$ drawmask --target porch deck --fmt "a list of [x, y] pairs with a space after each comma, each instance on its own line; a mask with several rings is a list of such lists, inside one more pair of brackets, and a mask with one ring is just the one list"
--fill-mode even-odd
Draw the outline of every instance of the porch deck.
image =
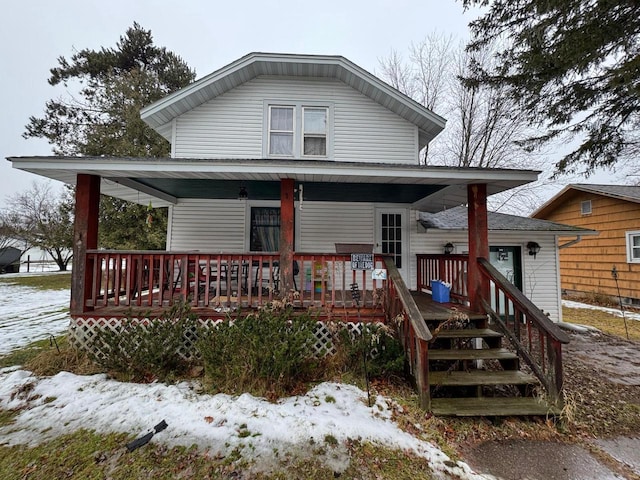
[[[374, 254], [372, 268], [380, 273], [355, 268], [347, 254], [293, 254], [286, 273], [282, 256], [270, 254], [212, 254], [197, 252], [122, 252], [90, 250], [86, 255], [82, 310], [71, 313], [78, 343], [90, 340], [96, 328], [117, 328], [125, 318], [150, 319], [160, 317], [174, 306], [186, 301], [202, 323], [247, 312], [278, 301], [290, 303], [298, 311], [312, 311], [319, 320], [334, 320], [355, 325], [371, 321], [391, 322], [398, 327], [398, 336], [404, 348], [410, 372], [415, 380], [422, 406], [435, 413], [450, 415], [449, 400], [462, 402], [455, 415], [487, 415], [487, 398], [495, 398], [503, 413], [516, 412], [530, 415], [532, 394], [541, 383], [554, 402], [559, 402], [562, 382], [561, 345], [567, 341], [554, 325], [527, 299], [483, 259], [479, 260], [481, 271], [492, 284], [496, 296], [482, 300], [486, 313], [480, 314], [459, 303], [438, 303], [428, 293], [427, 279], [442, 278], [452, 286], [451, 297], [465, 303], [466, 282], [456, 282], [466, 270], [466, 258], [436, 256], [419, 258], [418, 291], [409, 291], [392, 259]], [[441, 323], [454, 318], [466, 320], [440, 329]], [[502, 397], [505, 391], [512, 397], [508, 409]], [[552, 410], [546, 402], [539, 407], [541, 414]], [[322, 333], [321, 345], [325, 345], [330, 335]], [[530, 369], [521, 373], [521, 358]]]
[[466, 315], [470, 318], [477, 319], [486, 318], [486, 315], [474, 312], [467, 307], [459, 303], [450, 302], [444, 303], [437, 302], [432, 299], [432, 295], [421, 291], [412, 291], [411, 294], [422, 316], [427, 322], [432, 321], [444, 321], [452, 317], [454, 313], [458, 312]]

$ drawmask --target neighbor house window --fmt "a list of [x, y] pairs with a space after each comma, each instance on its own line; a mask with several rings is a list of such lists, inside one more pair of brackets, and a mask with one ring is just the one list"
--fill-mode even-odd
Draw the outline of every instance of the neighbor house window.
[[295, 111], [294, 107], [284, 106], [271, 106], [269, 109], [269, 154], [281, 156], [293, 156], [294, 148], [294, 115]]
[[251, 207], [250, 242], [250, 251], [257, 252], [277, 252], [279, 249], [280, 225], [280, 208], [276, 207]]
[[627, 260], [628, 263], [640, 263], [640, 231], [631, 231], [626, 233]]
[[590, 215], [592, 212], [592, 207], [591, 200], [581, 201], [581, 214], [584, 215]]
[[332, 146], [331, 129], [332, 107], [324, 105], [296, 103], [290, 105], [284, 104], [271, 104], [265, 100], [265, 132], [266, 144], [264, 150], [265, 154], [270, 157], [313, 158], [326, 158], [331, 156]]

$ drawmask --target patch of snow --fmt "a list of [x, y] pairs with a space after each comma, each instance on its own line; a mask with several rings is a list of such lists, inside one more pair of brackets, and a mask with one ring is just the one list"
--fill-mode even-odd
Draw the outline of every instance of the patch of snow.
[[[321, 446], [327, 452], [322, 460], [337, 473], [347, 469], [349, 458], [345, 443], [349, 439], [362, 441], [411, 452], [427, 459], [435, 474], [441, 478], [486, 479], [494, 477], [477, 474], [466, 463], [453, 461], [436, 446], [402, 431], [392, 420], [392, 412], [397, 406], [392, 400], [378, 395], [372, 408], [366, 405], [366, 393], [351, 385], [332, 383], [320, 384], [304, 395], [286, 398], [274, 403], [246, 394], [235, 397], [223, 394], [212, 395], [196, 394], [187, 382], [171, 386], [160, 384], [129, 384], [107, 379], [105, 375], [81, 376], [63, 372], [48, 378], [37, 377], [24, 370], [0, 369], [0, 407], [4, 409], [21, 409], [14, 423], [0, 429], [0, 443], [4, 445], [33, 445], [56, 436], [88, 427], [99, 432], [125, 432], [137, 437], [147, 432], [164, 418], [169, 427], [153, 437], [152, 442], [161, 442], [169, 446], [196, 446], [212, 455], [227, 455], [236, 449], [247, 460], [256, 460], [256, 469], [268, 469], [285, 455], [310, 455]], [[329, 435], [339, 442], [334, 448], [325, 441]]]
[[[0, 282], [0, 339], [0, 356], [37, 340], [46, 338], [50, 335], [58, 335], [67, 329], [70, 319], [68, 311], [70, 295], [69, 290], [42, 290], [34, 288]], [[24, 274], [15, 274], [15, 276], [24, 276]], [[7, 275], [2, 278], [11, 277]]]
[[580, 333], [587, 333], [591, 332], [598, 333], [601, 331], [594, 327], [586, 325], [570, 323], [566, 322], [558, 322], [557, 325], [561, 328], [565, 330]]
[[[569, 308], [580, 309], [585, 309], [598, 310], [609, 313], [622, 318], [623, 314], [622, 310], [616, 308], [612, 308], [592, 305], [573, 301], [562, 300], [562, 305]], [[634, 311], [630, 311], [624, 310], [624, 318], [631, 320], [640, 320], [640, 313]]]

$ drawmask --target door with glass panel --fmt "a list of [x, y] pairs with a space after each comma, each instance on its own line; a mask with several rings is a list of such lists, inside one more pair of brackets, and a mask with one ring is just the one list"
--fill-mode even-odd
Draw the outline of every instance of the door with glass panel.
[[408, 257], [408, 238], [406, 224], [407, 213], [406, 209], [378, 208], [376, 211], [376, 252], [391, 257], [406, 283], [408, 280], [406, 275], [408, 271], [407, 259]]

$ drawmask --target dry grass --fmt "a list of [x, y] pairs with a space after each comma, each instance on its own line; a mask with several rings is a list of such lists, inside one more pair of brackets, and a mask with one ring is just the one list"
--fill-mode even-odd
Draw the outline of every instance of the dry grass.
[[29, 275], [14, 277], [8, 277], [0, 278], [0, 282], [7, 284], [17, 285], [31, 287], [41, 290], [68, 290], [71, 286], [71, 272], [62, 272], [60, 273], [37, 275]]
[[[591, 326], [597, 328], [603, 332], [623, 338], [626, 338], [625, 322], [623, 318], [611, 314], [600, 310], [586, 309], [578, 309], [563, 307], [563, 319], [565, 322]], [[630, 340], [640, 340], [640, 321], [627, 319], [626, 322]]]
[[62, 371], [72, 372], [79, 375], [88, 375], [98, 373], [102, 371], [98, 366], [91, 361], [86, 353], [72, 348], [65, 337], [59, 337], [55, 343], [47, 341], [43, 346], [41, 342], [40, 348], [34, 351], [32, 356], [27, 356], [22, 363], [23, 367], [37, 375], [42, 376], [52, 376]]

